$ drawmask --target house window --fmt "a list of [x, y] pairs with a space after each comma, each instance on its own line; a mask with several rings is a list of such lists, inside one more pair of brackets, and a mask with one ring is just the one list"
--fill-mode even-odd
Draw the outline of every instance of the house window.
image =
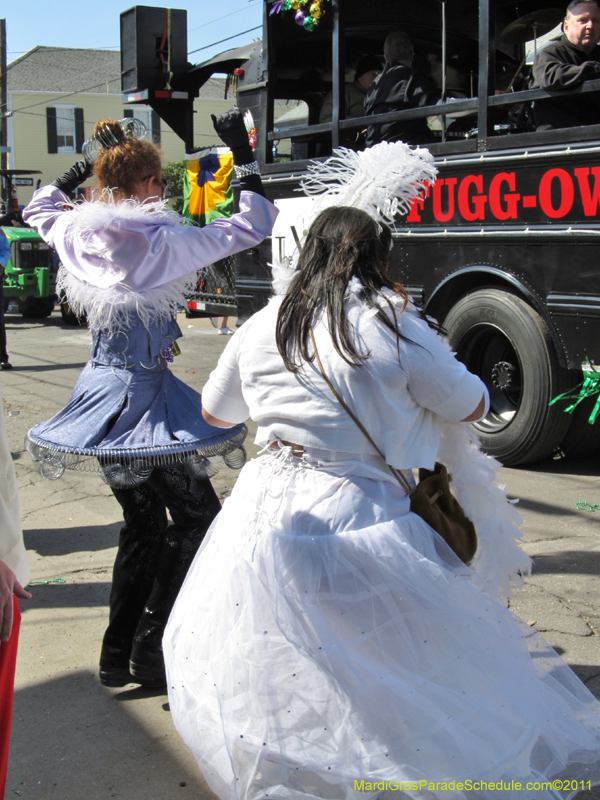
[[84, 140], [84, 109], [71, 106], [58, 105], [46, 108], [47, 135], [48, 153], [81, 153]]
[[151, 139], [152, 126], [151, 123], [151, 110], [142, 108], [135, 108], [133, 116], [143, 122], [149, 132], [145, 138]]
[[55, 106], [56, 112], [57, 153], [76, 153], [75, 123], [75, 107]]

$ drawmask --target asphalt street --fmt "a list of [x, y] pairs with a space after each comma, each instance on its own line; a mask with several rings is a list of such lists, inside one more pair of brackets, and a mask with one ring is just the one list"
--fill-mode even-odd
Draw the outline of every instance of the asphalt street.
[[[15, 314], [7, 314], [8, 346], [14, 369], [1, 374], [9, 441], [17, 469], [25, 540], [32, 568], [32, 599], [21, 603], [23, 618], [17, 669], [13, 726], [6, 798], [81, 800], [124, 798], [128, 800], [169, 800], [213, 797], [172, 723], [165, 693], [130, 687], [111, 689], [99, 685], [97, 675], [100, 640], [107, 621], [111, 574], [120, 524], [120, 510], [108, 487], [95, 474], [73, 471], [56, 481], [41, 480], [23, 447], [25, 431], [63, 407], [86, 360], [91, 339], [86, 329], [64, 327], [57, 311], [48, 320], [26, 320]], [[600, 513], [587, 513], [576, 508], [578, 500], [600, 503], [600, 478], [597, 458], [583, 461], [550, 461], [525, 469], [503, 469], [500, 475], [523, 516], [525, 549], [534, 558], [534, 573], [510, 605], [517, 615], [541, 632], [600, 700]], [[182, 354], [173, 363], [174, 373], [200, 391], [227, 342], [206, 320], [188, 320], [180, 314]], [[224, 468], [213, 481], [221, 499], [229, 494], [237, 474]], [[600, 800], [600, 788], [579, 796]], [[250, 456], [257, 450], [249, 443]]]

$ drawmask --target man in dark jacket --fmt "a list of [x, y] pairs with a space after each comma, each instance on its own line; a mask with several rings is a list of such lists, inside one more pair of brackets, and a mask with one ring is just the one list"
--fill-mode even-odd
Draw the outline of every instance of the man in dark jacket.
[[[384, 44], [385, 65], [383, 71], [373, 82], [368, 90], [365, 105], [366, 115], [370, 115], [434, 105], [440, 100], [441, 94], [429, 78], [413, 70], [414, 49], [410, 38], [401, 30], [388, 35]], [[434, 138], [428, 127], [426, 118], [412, 120], [397, 120], [393, 122], [369, 126], [367, 134], [367, 148], [383, 141], [391, 142], [400, 140], [410, 144], [420, 144], [431, 142]]]
[[[372, 83], [382, 70], [380, 59], [374, 55], [365, 55], [359, 59], [356, 67], [354, 79], [352, 83], [345, 82], [345, 119], [365, 116], [364, 106], [367, 92]], [[333, 90], [325, 94], [319, 117], [319, 123], [332, 121], [333, 101]], [[356, 131], [352, 131], [354, 136]]]
[[[567, 9], [563, 25], [563, 34], [559, 40], [553, 41], [537, 55], [533, 67], [532, 78], [532, 88], [566, 90], [579, 86], [585, 81], [600, 78], [600, 49], [597, 45], [600, 38], [600, 8], [594, 0], [572, 0]], [[600, 123], [600, 93], [534, 101], [534, 117], [537, 131]]]

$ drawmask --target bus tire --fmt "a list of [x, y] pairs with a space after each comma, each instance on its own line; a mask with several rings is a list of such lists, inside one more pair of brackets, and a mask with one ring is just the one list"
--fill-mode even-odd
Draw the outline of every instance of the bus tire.
[[538, 313], [519, 297], [504, 291], [490, 288], [466, 295], [451, 309], [444, 322], [451, 346], [470, 371], [482, 378], [490, 393], [490, 411], [484, 420], [470, 424], [481, 440], [483, 450], [508, 466], [538, 461], [554, 453], [567, 433], [572, 418], [557, 404], [549, 407], [549, 401], [572, 386], [572, 374], [561, 366], [546, 323]]
[[52, 312], [54, 308], [54, 298], [50, 296], [46, 297], [36, 297], [30, 296], [22, 300], [18, 300], [18, 307], [19, 311], [24, 318], [44, 318], [49, 316]]

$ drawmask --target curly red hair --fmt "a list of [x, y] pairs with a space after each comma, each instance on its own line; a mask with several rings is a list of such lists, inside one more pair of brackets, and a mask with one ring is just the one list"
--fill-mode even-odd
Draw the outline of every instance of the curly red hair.
[[96, 123], [94, 130], [94, 136], [104, 129], [109, 129], [120, 142], [115, 146], [102, 150], [94, 163], [94, 172], [101, 189], [113, 189], [116, 195], [125, 198], [132, 197], [139, 183], [152, 175], [160, 175], [161, 169], [161, 155], [157, 146], [151, 142], [141, 139], [125, 138], [120, 124], [114, 120], [106, 119]]

